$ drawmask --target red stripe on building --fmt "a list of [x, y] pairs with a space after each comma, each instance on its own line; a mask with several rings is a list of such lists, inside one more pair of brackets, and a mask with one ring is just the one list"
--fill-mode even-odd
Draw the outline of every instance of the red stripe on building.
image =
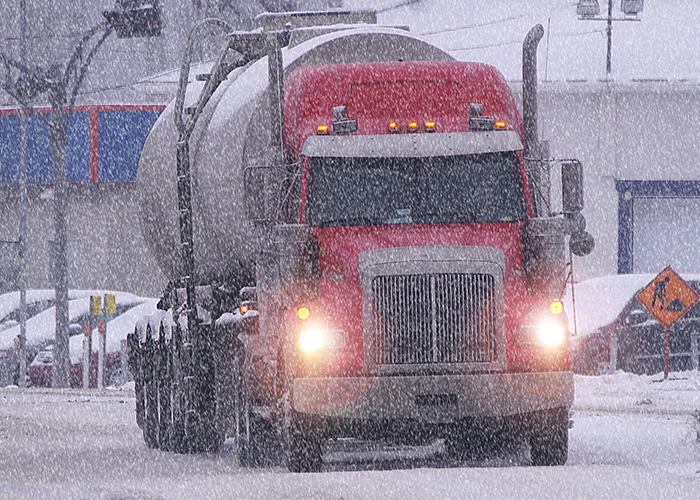
[[89, 110], [89, 123], [90, 151], [90, 158], [89, 162], [90, 170], [90, 182], [98, 182], [99, 166], [98, 134], [99, 132], [99, 110], [91, 107]]

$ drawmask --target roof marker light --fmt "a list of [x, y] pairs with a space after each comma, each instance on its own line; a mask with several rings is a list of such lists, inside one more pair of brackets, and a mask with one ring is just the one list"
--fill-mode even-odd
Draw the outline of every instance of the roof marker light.
[[496, 120], [494, 124], [494, 128], [497, 129], [502, 130], [506, 128], [506, 122], [502, 120]]
[[390, 121], [388, 125], [389, 131], [392, 133], [396, 133], [400, 132], [400, 128], [398, 122], [394, 121]]
[[320, 135], [328, 135], [329, 131], [329, 129], [328, 125], [324, 124], [321, 124], [317, 126], [317, 134]]
[[436, 125], [434, 121], [432, 121], [428, 120], [430, 121], [425, 121], [424, 126], [424, 130], [427, 132], [435, 132], [435, 129]]
[[416, 132], [418, 129], [418, 122], [416, 121], [409, 121], [407, 125], [407, 130], [410, 132]]

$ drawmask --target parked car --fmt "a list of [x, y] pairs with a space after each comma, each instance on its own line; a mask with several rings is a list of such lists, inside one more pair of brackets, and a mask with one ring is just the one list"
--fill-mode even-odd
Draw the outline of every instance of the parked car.
[[[574, 316], [570, 293], [567, 299], [571, 331], [575, 332], [574, 320], [580, 320], [584, 326], [572, 338], [573, 369], [576, 374], [598, 374], [621, 370], [638, 374], [654, 374], [664, 370], [664, 328], [634, 297], [653, 279], [655, 275], [621, 275], [594, 279], [577, 285], [575, 292], [577, 308]], [[683, 315], [669, 330], [669, 343], [670, 347], [669, 370], [674, 372], [692, 369], [691, 346], [691, 332], [700, 332], [700, 302]], [[695, 277], [684, 277], [691, 287], [700, 293], [700, 280]]]
[[[52, 347], [55, 337], [55, 315], [53, 290], [29, 290], [27, 294], [28, 310], [26, 328], [28, 374], [32, 385], [50, 385], [53, 360]], [[157, 299], [138, 296], [122, 292], [116, 292], [116, 313], [107, 324], [107, 369], [105, 379], [107, 383], [121, 378], [120, 345], [128, 333], [133, 332], [136, 321], [142, 316], [152, 314], [156, 309]], [[0, 379], [4, 384], [17, 383], [18, 359], [16, 355], [15, 343], [19, 333], [19, 326], [17, 322], [19, 303], [18, 292], [0, 295]], [[91, 320], [89, 297], [93, 295], [102, 295], [112, 292], [81, 290], [69, 290], [69, 299], [71, 386], [82, 386], [82, 358], [83, 326]], [[95, 386], [96, 376], [98, 340], [97, 325], [92, 323], [93, 374], [91, 385]]]

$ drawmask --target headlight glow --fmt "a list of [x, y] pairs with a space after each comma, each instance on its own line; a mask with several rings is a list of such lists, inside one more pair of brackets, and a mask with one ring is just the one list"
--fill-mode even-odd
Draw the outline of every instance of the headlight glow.
[[302, 332], [299, 340], [301, 349], [308, 353], [312, 353], [318, 350], [323, 347], [324, 340], [323, 331], [316, 329], [309, 329]]
[[545, 322], [539, 326], [539, 336], [542, 343], [549, 346], [555, 346], [563, 343], [565, 336], [564, 328], [559, 324], [552, 322]]

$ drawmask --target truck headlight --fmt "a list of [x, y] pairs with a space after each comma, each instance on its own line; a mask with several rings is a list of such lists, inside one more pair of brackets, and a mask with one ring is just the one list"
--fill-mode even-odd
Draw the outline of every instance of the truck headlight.
[[538, 330], [540, 343], [549, 346], [557, 346], [562, 344], [565, 338], [564, 326], [559, 323], [551, 321], [540, 323]]
[[323, 332], [319, 329], [314, 328], [310, 328], [301, 332], [299, 343], [302, 350], [309, 354], [317, 351], [323, 347], [324, 341], [324, 337]]

